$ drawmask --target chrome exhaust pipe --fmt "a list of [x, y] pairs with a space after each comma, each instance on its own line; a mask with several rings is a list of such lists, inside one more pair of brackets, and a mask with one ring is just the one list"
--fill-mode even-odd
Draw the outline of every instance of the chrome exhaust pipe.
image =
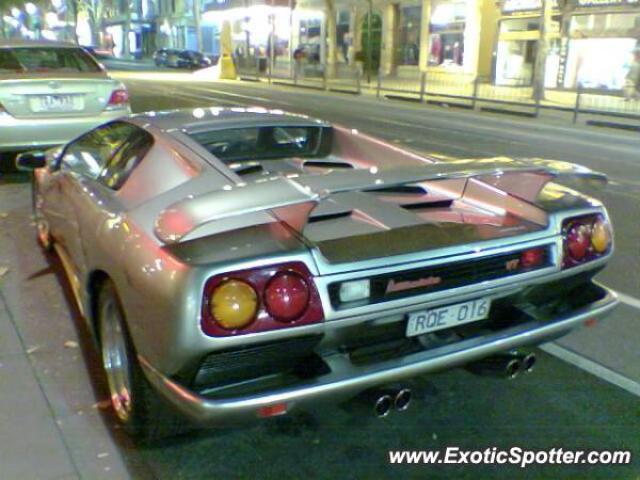
[[491, 356], [473, 363], [466, 366], [466, 369], [475, 374], [500, 377], [510, 379], [516, 378], [522, 370], [522, 361], [517, 355], [509, 354], [498, 354], [500, 355]]
[[375, 399], [374, 404], [374, 413], [378, 418], [382, 418], [387, 417], [394, 405], [394, 400], [391, 395], [385, 393], [380, 395]]
[[531, 352], [529, 353], [518, 353], [517, 356], [519, 357], [521, 364], [521, 370], [526, 373], [532, 372], [537, 362], [537, 357], [535, 353]]
[[410, 404], [412, 400], [412, 391], [408, 388], [401, 388], [396, 394], [394, 398], [394, 406], [396, 410], [400, 412], [408, 410]]

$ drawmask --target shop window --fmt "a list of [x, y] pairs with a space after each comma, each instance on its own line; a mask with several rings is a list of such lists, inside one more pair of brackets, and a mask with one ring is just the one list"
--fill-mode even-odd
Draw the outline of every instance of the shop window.
[[570, 26], [570, 35], [574, 38], [597, 37], [630, 37], [635, 38], [640, 37], [640, 13], [612, 13], [608, 14], [600, 14], [576, 15], [571, 17]]
[[636, 38], [587, 38], [585, 39], [573, 39], [570, 43], [564, 80], [565, 87], [574, 88], [579, 85], [584, 88], [592, 89], [621, 90], [625, 82], [625, 78], [631, 62], [633, 49], [637, 46]]
[[400, 8], [400, 18], [399, 45], [397, 53], [397, 65], [418, 65], [419, 60], [420, 31], [422, 8], [419, 6]]
[[442, 3], [436, 3], [433, 8], [430, 25], [430, 46], [428, 64], [434, 66], [462, 66], [464, 55], [464, 36], [466, 12], [467, 4], [463, 2], [444, 2]]
[[535, 31], [539, 30], [540, 22], [539, 18], [523, 18], [521, 19], [512, 19], [504, 20], [500, 22], [500, 33], [515, 32], [531, 31]]
[[429, 65], [438, 66], [462, 66], [464, 54], [464, 36], [463, 32], [445, 32], [441, 33], [434, 33], [430, 35], [430, 44]]
[[336, 32], [336, 42], [338, 53], [338, 61], [349, 62], [350, 50], [353, 44], [353, 39], [352, 34], [350, 31], [350, 12], [346, 10], [341, 10], [337, 13]]
[[514, 40], [512, 41], [500, 41], [498, 45], [496, 68], [496, 83], [499, 85], [505, 85], [522, 86], [531, 84], [537, 48], [537, 40]]

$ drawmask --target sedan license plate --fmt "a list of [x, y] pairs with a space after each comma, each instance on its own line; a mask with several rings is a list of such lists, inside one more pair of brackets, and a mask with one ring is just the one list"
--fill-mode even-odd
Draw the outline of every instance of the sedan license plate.
[[38, 111], [59, 111], [63, 112], [68, 111], [73, 111], [75, 108], [74, 95], [44, 95], [39, 97]]
[[409, 337], [456, 326], [488, 318], [491, 300], [486, 298], [471, 301], [423, 311], [408, 314], [408, 320], [406, 332], [406, 336]]

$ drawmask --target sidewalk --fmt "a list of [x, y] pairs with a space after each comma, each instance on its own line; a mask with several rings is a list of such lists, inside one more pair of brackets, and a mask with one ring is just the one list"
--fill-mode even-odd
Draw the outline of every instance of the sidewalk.
[[110, 432], [109, 423], [114, 422], [110, 417], [104, 391], [93, 379], [102, 377], [88, 338], [80, 338], [83, 331], [70, 316], [68, 302], [61, 301], [65, 296], [55, 272], [36, 244], [30, 222], [24, 220], [30, 216], [30, 194], [24, 183], [11, 183], [0, 177], [0, 439], [0, 476], [3, 480], [126, 479], [130, 476], [120, 451], [125, 440]]
[[[301, 69], [305, 72], [294, 79], [289, 63], [283, 60], [278, 60], [272, 72], [272, 81], [294, 82], [302, 86], [374, 93], [380, 88], [381, 95], [390, 94], [408, 95], [419, 98], [422, 90], [425, 98], [449, 98], [453, 101], [470, 103], [474, 97], [479, 102], [512, 103], [531, 108], [535, 107], [533, 88], [529, 86], [498, 86], [485, 81], [475, 82], [475, 76], [455, 72], [429, 71], [423, 76], [420, 71], [408, 71], [383, 76], [379, 79], [374, 75], [359, 74], [356, 68], [341, 64], [336, 65], [336, 76], [323, 79], [323, 66], [307, 64]], [[594, 91], [580, 92], [580, 99], [576, 90], [546, 89], [541, 104], [542, 108], [579, 109], [583, 111], [595, 111], [614, 114], [637, 115], [640, 119], [640, 100], [627, 101], [617, 91], [611, 94], [599, 93]], [[239, 70], [239, 75], [268, 80], [268, 71], [259, 72], [255, 69], [249, 68]]]

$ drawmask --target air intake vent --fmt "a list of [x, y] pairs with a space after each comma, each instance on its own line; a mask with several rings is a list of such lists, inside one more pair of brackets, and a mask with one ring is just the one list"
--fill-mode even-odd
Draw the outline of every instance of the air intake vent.
[[372, 188], [363, 191], [374, 193], [399, 194], [405, 194], [424, 195], [428, 192], [422, 187], [417, 185], [402, 185], [398, 186], [377, 188]]
[[445, 208], [449, 208], [453, 202], [453, 200], [440, 200], [442, 201], [425, 202], [421, 202], [405, 204], [401, 205], [401, 207], [407, 210], [417, 210], [428, 209]]
[[319, 168], [336, 169], [352, 169], [354, 168], [352, 164], [344, 162], [327, 161], [317, 160], [308, 160], [310, 161], [305, 161], [303, 166], [306, 168], [311, 167]]

